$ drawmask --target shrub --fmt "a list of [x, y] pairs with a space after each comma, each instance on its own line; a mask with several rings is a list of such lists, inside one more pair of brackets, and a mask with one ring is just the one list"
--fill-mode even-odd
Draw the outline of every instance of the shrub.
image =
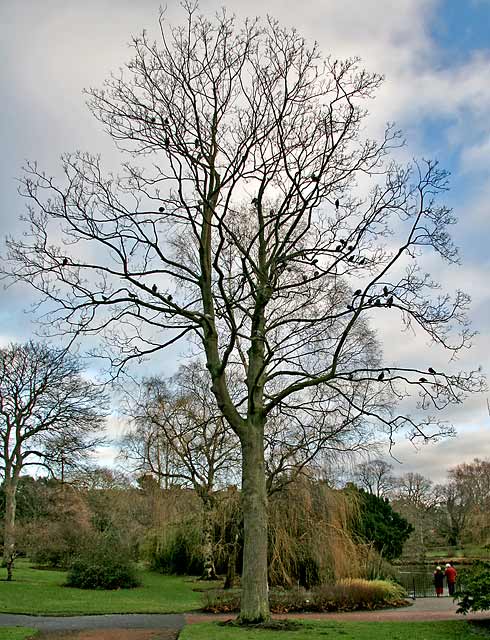
[[[400, 585], [387, 581], [378, 580], [370, 581], [362, 579], [345, 579], [331, 585], [325, 584], [308, 591], [302, 588], [297, 588], [281, 591], [277, 590], [270, 593], [270, 608], [273, 613], [304, 612], [304, 611], [321, 612], [365, 610], [405, 605], [405, 591]], [[236, 590], [229, 591], [213, 590], [203, 594], [204, 601], [203, 610], [212, 613], [238, 611], [240, 607], [240, 593]]]
[[71, 562], [84, 544], [94, 533], [91, 518], [90, 510], [82, 493], [71, 486], [55, 484], [48, 492], [43, 514], [24, 524], [19, 541], [34, 564], [59, 568], [68, 568]]
[[127, 554], [113, 541], [93, 539], [93, 545], [87, 545], [80, 555], [73, 561], [69, 570], [65, 586], [87, 589], [102, 589], [111, 590], [125, 588], [134, 588], [140, 584], [134, 564], [127, 558]]
[[335, 611], [373, 609], [404, 604], [405, 590], [399, 585], [388, 581], [380, 580], [348, 579], [344, 579], [333, 585], [323, 585], [315, 589], [312, 593], [312, 599], [313, 605], [317, 611]]
[[191, 575], [201, 575], [204, 567], [203, 560], [199, 553], [201, 549], [201, 535], [197, 528], [185, 527], [172, 534], [163, 544], [155, 539], [149, 551], [149, 561], [150, 569], [164, 574]]
[[211, 589], [203, 592], [203, 603], [202, 610], [206, 612], [215, 613], [226, 613], [239, 611], [240, 607], [240, 591], [235, 589], [219, 590]]
[[465, 614], [471, 611], [480, 611], [490, 609], [490, 563], [481, 561], [475, 561], [470, 568], [461, 570], [458, 580], [459, 587], [455, 597], [458, 601], [458, 607], [457, 612]]

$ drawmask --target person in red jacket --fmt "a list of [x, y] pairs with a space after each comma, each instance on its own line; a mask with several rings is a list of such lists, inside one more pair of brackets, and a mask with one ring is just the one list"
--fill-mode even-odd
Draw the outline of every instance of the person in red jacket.
[[445, 574], [447, 582], [449, 596], [454, 596], [456, 577], [457, 577], [457, 573], [454, 567], [448, 562], [445, 566]]

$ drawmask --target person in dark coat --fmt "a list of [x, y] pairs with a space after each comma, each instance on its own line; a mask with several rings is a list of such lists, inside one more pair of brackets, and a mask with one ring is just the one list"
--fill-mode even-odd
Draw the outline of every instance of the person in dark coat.
[[441, 597], [443, 595], [444, 573], [439, 565], [437, 566], [435, 571], [433, 575], [433, 579], [436, 593], [437, 597]]
[[455, 591], [455, 585], [456, 581], [457, 573], [454, 567], [448, 562], [445, 567], [445, 574], [447, 582], [449, 596], [453, 596]]

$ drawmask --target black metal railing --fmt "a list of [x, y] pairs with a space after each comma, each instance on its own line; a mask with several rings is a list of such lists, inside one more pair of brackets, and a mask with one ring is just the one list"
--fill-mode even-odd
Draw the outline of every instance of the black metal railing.
[[397, 578], [407, 592], [408, 596], [413, 598], [422, 597], [432, 597], [436, 595], [432, 573], [423, 573], [405, 572], [401, 570], [398, 575]]

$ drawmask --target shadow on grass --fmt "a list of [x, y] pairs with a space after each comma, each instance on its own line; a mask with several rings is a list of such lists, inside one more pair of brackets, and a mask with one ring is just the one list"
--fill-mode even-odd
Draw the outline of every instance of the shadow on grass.
[[269, 620], [268, 622], [255, 624], [250, 624], [244, 625], [235, 619], [230, 619], [229, 621], [217, 622], [218, 626], [232, 627], [246, 629], [254, 629], [272, 631], [295, 631], [304, 630], [308, 627], [305, 624], [295, 620], [286, 619], [274, 620]]

